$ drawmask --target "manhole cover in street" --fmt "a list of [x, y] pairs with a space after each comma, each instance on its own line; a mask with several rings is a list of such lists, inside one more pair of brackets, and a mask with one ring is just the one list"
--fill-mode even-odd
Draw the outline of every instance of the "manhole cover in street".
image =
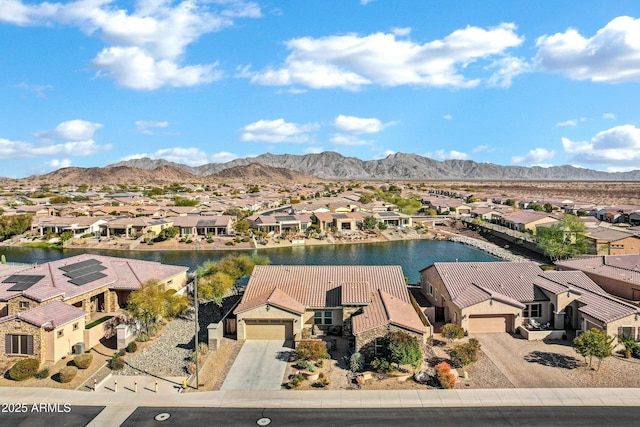
[[265, 417], [262, 418], [258, 419], [256, 423], [260, 426], [266, 426], [270, 424], [272, 419]]
[[161, 413], [157, 415], [153, 418], [157, 421], [164, 421], [170, 418], [171, 415], [168, 413]]

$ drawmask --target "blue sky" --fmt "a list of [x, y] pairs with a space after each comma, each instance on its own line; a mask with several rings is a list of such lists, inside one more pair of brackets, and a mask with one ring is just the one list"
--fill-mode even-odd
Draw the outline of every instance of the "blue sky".
[[609, 171], [640, 170], [640, 1], [551, 1], [306, 0], [302, 1], [178, 0], [78, 0], [74, 1], [0, 0], [0, 176], [17, 178], [44, 173], [66, 166], [97, 167], [136, 157], [162, 158], [195, 166], [266, 153], [297, 154], [332, 151], [366, 160], [383, 158], [394, 152], [414, 153], [440, 160], [455, 158], [507, 165], [571, 165]]

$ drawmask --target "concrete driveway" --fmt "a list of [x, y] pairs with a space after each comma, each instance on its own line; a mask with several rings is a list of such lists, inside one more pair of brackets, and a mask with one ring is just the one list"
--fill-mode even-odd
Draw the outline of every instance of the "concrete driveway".
[[280, 390], [282, 384], [285, 371], [292, 349], [284, 346], [284, 341], [268, 340], [249, 340], [244, 343], [222, 385], [220, 390]]
[[518, 335], [513, 335], [505, 333], [470, 334], [480, 342], [482, 351], [507, 378], [516, 388], [567, 388], [574, 387], [573, 380], [565, 373], [578, 367], [580, 362], [580, 357], [575, 351], [569, 341], [528, 341]]

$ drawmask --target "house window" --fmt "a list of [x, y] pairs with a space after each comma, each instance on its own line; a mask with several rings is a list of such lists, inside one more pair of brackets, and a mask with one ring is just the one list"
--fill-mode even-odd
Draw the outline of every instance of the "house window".
[[19, 308], [22, 309], [28, 309], [29, 307], [29, 302], [27, 301], [20, 301], [19, 304]]
[[317, 311], [315, 312], [314, 313], [314, 324], [319, 325], [331, 325], [332, 323], [332, 311]]
[[33, 336], [29, 335], [18, 335], [7, 334], [5, 337], [5, 352], [8, 354], [16, 354], [33, 355]]
[[428, 291], [428, 295], [433, 296], [433, 286], [429, 283], [427, 283]]
[[374, 339], [374, 353], [375, 355], [379, 355], [382, 354], [384, 341], [384, 338], [378, 337]]
[[618, 335], [620, 335], [626, 338], [631, 338], [635, 339], [635, 329], [636, 328], [627, 326], [628, 327], [620, 327], [618, 333]]
[[64, 336], [64, 330], [61, 330], [57, 331], [57, 337], [60, 338]]
[[541, 317], [542, 315], [542, 304], [537, 303], [535, 304], [526, 304], [525, 307], [524, 312], [523, 314], [525, 318], [534, 318]]
[[78, 323], [74, 323], [73, 326], [73, 330], [75, 330], [73, 331], [78, 330], [79, 326], [79, 324]]

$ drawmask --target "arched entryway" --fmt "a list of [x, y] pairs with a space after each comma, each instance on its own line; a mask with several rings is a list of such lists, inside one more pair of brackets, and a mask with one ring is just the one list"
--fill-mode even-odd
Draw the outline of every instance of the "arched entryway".
[[573, 315], [574, 315], [573, 311], [573, 307], [570, 305], [565, 308], [564, 325], [566, 330], [567, 329], [574, 329], [573, 320]]

